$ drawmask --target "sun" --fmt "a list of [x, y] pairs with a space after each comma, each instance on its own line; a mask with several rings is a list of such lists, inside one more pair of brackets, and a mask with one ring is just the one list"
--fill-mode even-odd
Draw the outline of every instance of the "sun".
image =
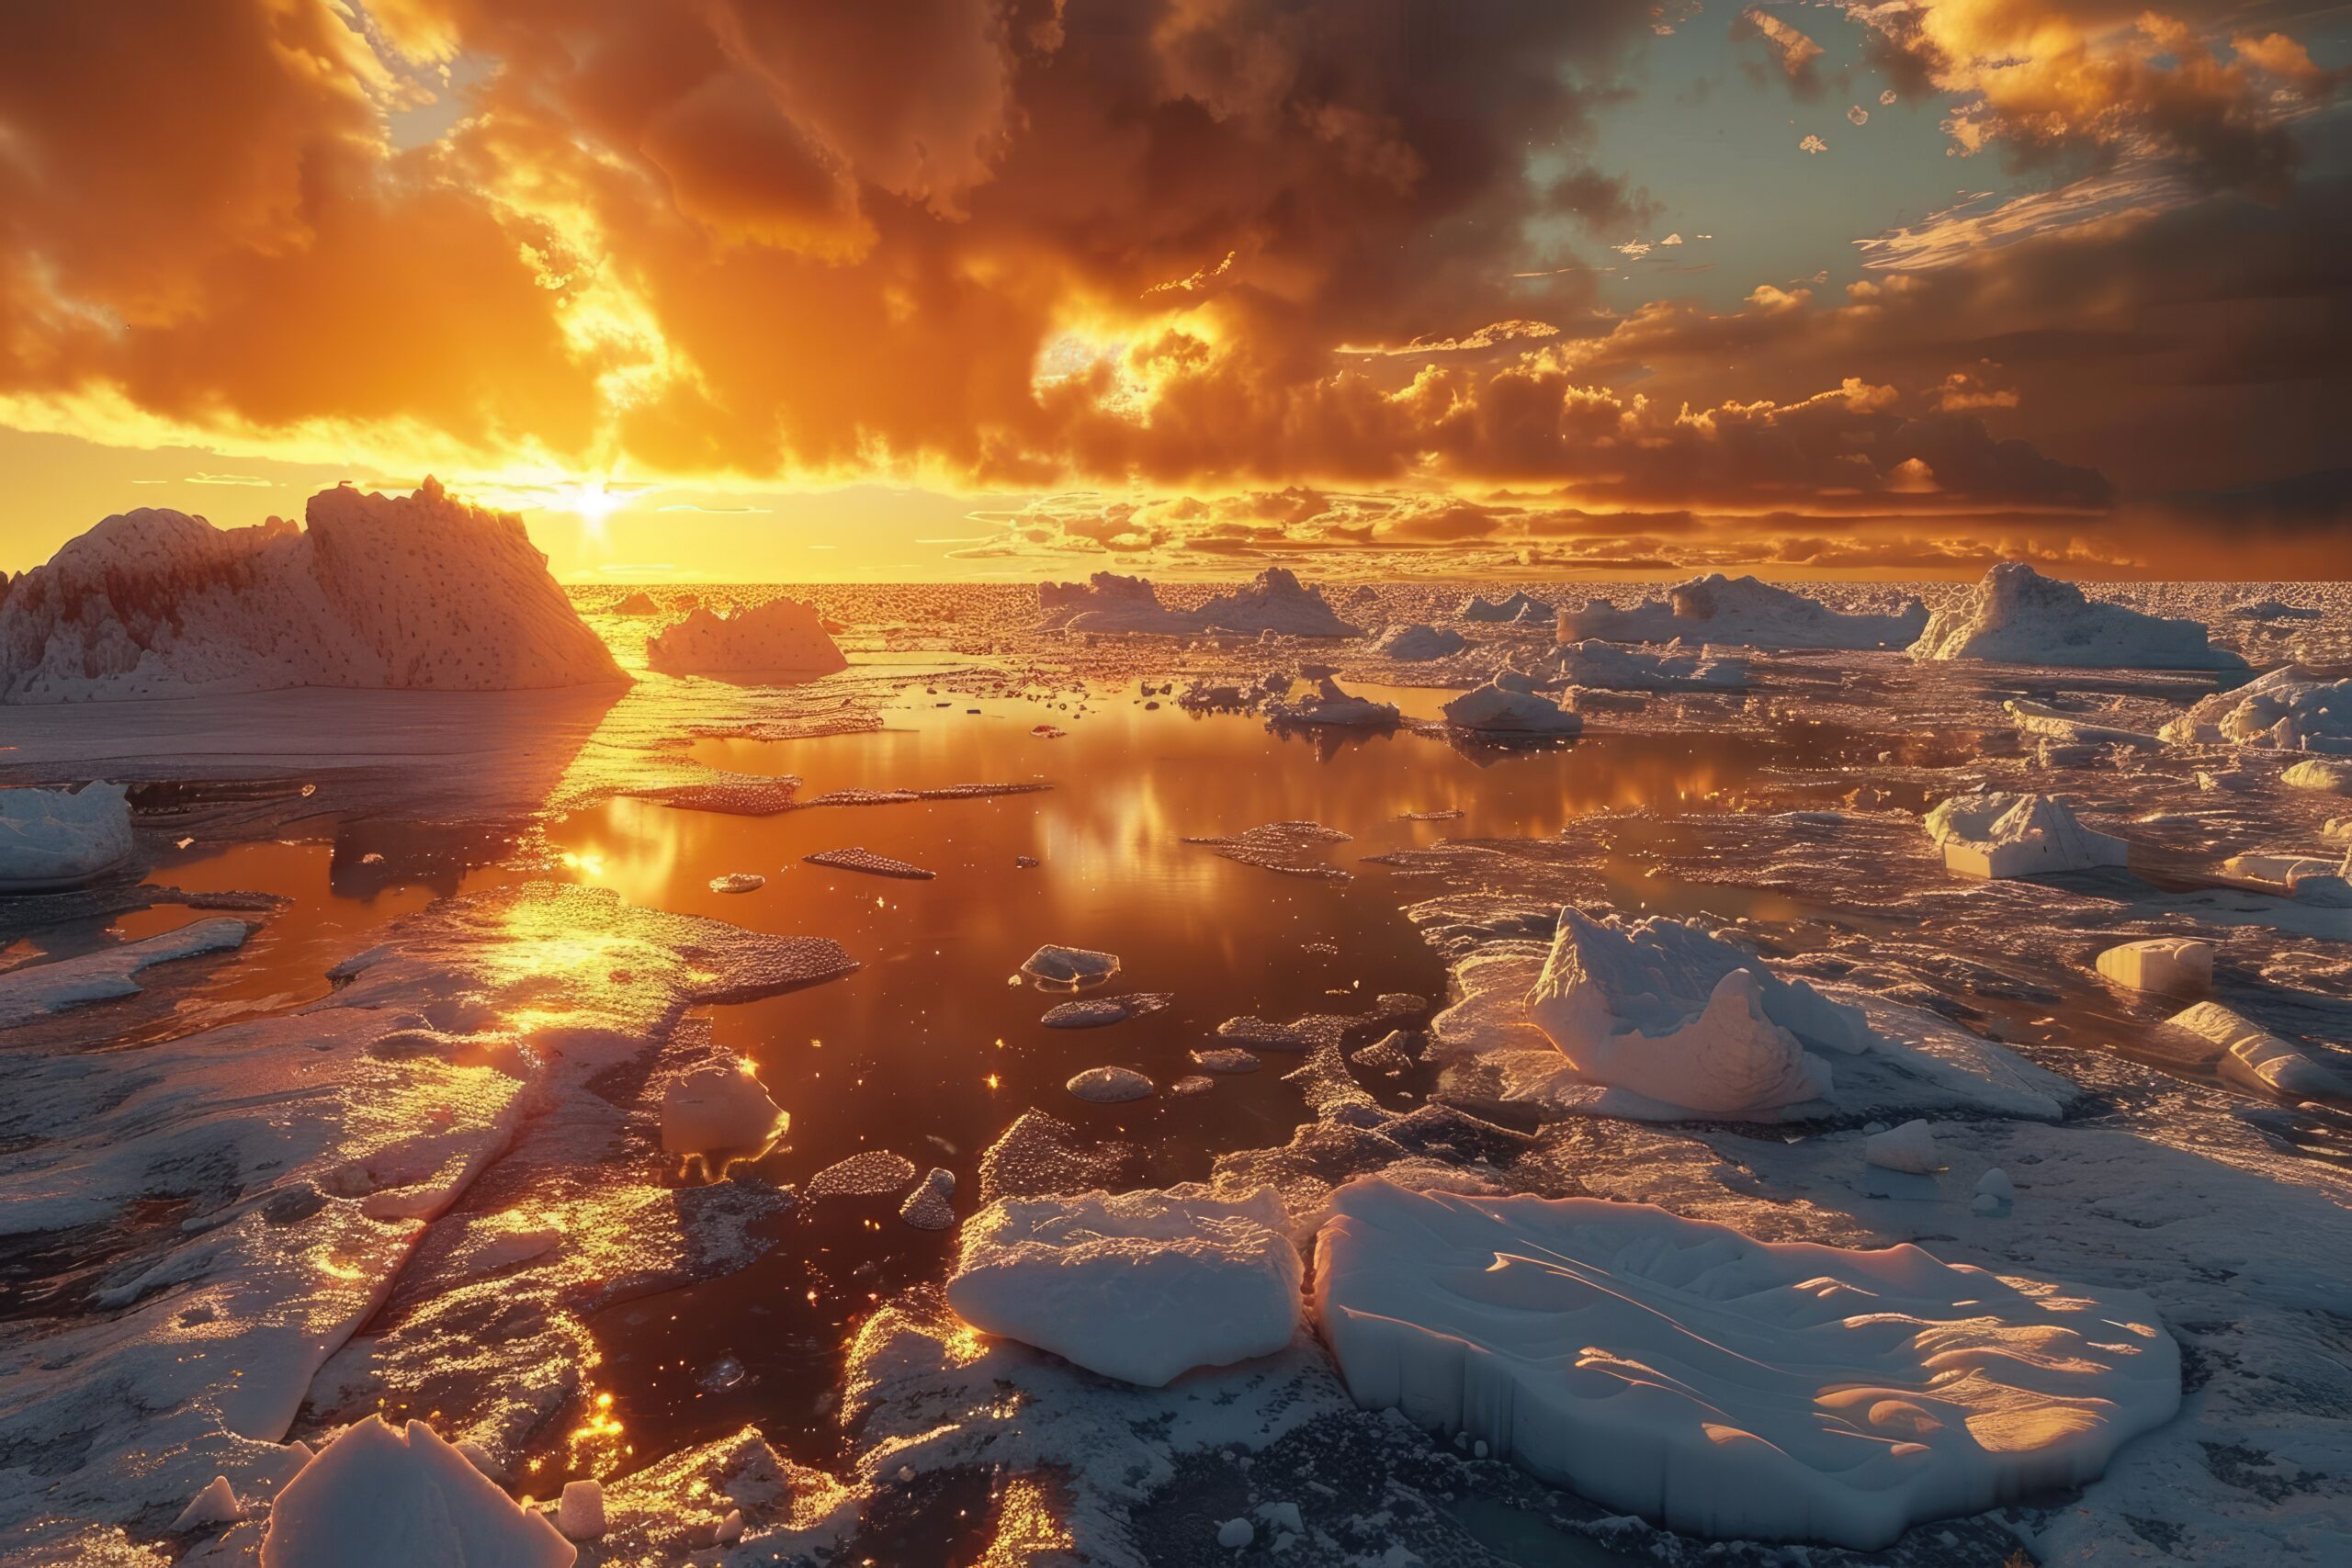
[[610, 489], [603, 479], [570, 481], [552, 488], [547, 503], [551, 510], [569, 512], [578, 516], [585, 527], [593, 533], [601, 533], [606, 521], [632, 499], [631, 491]]

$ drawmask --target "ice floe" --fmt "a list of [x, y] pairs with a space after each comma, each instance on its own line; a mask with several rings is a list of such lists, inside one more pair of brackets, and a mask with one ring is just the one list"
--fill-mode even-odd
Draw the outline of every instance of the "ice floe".
[[1139, 992], [1105, 997], [1081, 998], [1058, 1004], [1041, 1016], [1040, 1022], [1045, 1027], [1061, 1029], [1087, 1029], [1112, 1025], [1166, 1008], [1173, 999], [1171, 992]]
[[2128, 846], [2123, 840], [2082, 827], [2065, 802], [2046, 795], [1979, 792], [1954, 795], [1939, 804], [1925, 819], [1926, 833], [1941, 849], [1948, 870], [1984, 879], [2031, 876], [2129, 864]]
[[1350, 841], [1350, 834], [1312, 821], [1293, 821], [1261, 824], [1231, 836], [1187, 838], [1184, 842], [1210, 849], [1222, 857], [1247, 865], [1286, 874], [1346, 881], [1351, 874], [1319, 858], [1319, 852], [1329, 846]]
[[2292, 764], [2281, 773], [2278, 782], [2290, 787], [2338, 795], [2352, 795], [2352, 761], [2316, 757], [2312, 757]]
[[847, 668], [846, 660], [811, 606], [786, 597], [740, 609], [725, 618], [702, 606], [647, 640], [647, 663], [657, 671], [675, 675], [704, 675], [742, 678], [773, 677], [785, 682], [810, 681]]
[[917, 1166], [904, 1156], [886, 1150], [865, 1150], [820, 1169], [806, 1184], [809, 1194], [821, 1197], [876, 1197], [903, 1192], [917, 1175]]
[[0, 971], [0, 1030], [16, 1027], [47, 1015], [104, 1000], [139, 994], [142, 988], [135, 976], [151, 965], [235, 949], [243, 944], [254, 927], [245, 920], [223, 917], [198, 920], [176, 930], [85, 954]]
[[1048, 944], [1040, 947], [1021, 964], [1020, 973], [1040, 987], [1068, 989], [1105, 982], [1120, 970], [1120, 959], [1114, 953]]
[[1909, 652], [1921, 661], [1967, 660], [2078, 668], [2243, 670], [2246, 662], [2235, 653], [2209, 645], [2207, 626], [2199, 622], [2154, 616], [2118, 604], [2088, 600], [2075, 583], [2044, 577], [2025, 561], [1996, 563], [1962, 602], [1935, 612]]
[[1461, 652], [1469, 645], [1462, 634], [1450, 628], [1440, 628], [1425, 624], [1390, 625], [1372, 643], [1372, 651], [1384, 657], [1404, 662], [1422, 662], [1451, 657]]
[[674, 1155], [704, 1154], [717, 1150], [761, 1150], [789, 1125], [789, 1119], [768, 1096], [749, 1062], [740, 1058], [700, 1067], [670, 1081], [662, 1095], [661, 1122], [663, 1147]]
[[498, 691], [623, 682], [628, 679], [558, 586], [517, 516], [464, 505], [429, 479], [413, 496], [383, 496], [344, 486], [311, 497], [304, 530], [285, 520], [226, 532], [175, 510], [142, 509], [106, 519], [15, 582], [0, 603], [0, 703], [49, 703], [263, 691], [305, 686]]
[[1065, 1087], [1070, 1094], [1080, 1099], [1097, 1103], [1119, 1103], [1147, 1098], [1156, 1092], [1152, 1079], [1138, 1071], [1117, 1066], [1102, 1066], [1085, 1070], [1069, 1078]]
[[1573, 736], [1582, 731], [1583, 718], [1534, 689], [1532, 678], [1521, 671], [1506, 670], [1498, 672], [1488, 683], [1452, 699], [1442, 706], [1448, 726], [1487, 736], [1515, 738]]
[[951, 1199], [956, 1184], [955, 1175], [945, 1168], [934, 1168], [906, 1197], [899, 1210], [901, 1219], [912, 1228], [933, 1231], [954, 1228], [956, 1221]]
[[345, 1429], [287, 1483], [277, 1499], [259, 1549], [260, 1568], [571, 1568], [577, 1551], [549, 1520], [518, 1505], [421, 1420], [398, 1430], [371, 1415]]
[[124, 786], [96, 781], [74, 791], [26, 788], [0, 790], [0, 894], [75, 887], [128, 860], [135, 843]]
[[1915, 1246], [1871, 1251], [1758, 1241], [1734, 1230], [1634, 1203], [1407, 1192], [1384, 1180], [1362, 1180], [1337, 1192], [1318, 1242], [1314, 1313], [1355, 1398], [1441, 1431], [1464, 1431], [1545, 1481], [1679, 1529], [1717, 1539], [1825, 1540], [1863, 1551], [1887, 1546], [1913, 1522], [1965, 1514], [2098, 1478], [2124, 1441], [2167, 1420], [2181, 1402], [2180, 1355], [2152, 1302], [2135, 1292], [2047, 1283], [1945, 1264]]
[[1595, 638], [1611, 642], [1715, 643], [1760, 649], [1860, 650], [1906, 646], [1918, 637], [1929, 615], [1916, 598], [1894, 615], [1842, 614], [1812, 598], [1744, 576], [1731, 580], [1716, 572], [1674, 586], [1666, 601], [1649, 600], [1627, 610], [1600, 598], [1559, 613], [1556, 631], [1563, 645]]
[[2290, 664], [2268, 671], [2242, 685], [2204, 698], [2161, 728], [2163, 739], [2177, 744], [2224, 743], [2287, 750], [2352, 751], [2352, 680], [2324, 680], [2301, 666]]
[[860, 848], [815, 852], [802, 857], [806, 863], [828, 868], [899, 880], [928, 881], [935, 879], [936, 873], [922, 867]]
[[1262, 570], [1250, 582], [1211, 598], [1195, 615], [1200, 626], [1208, 630], [1249, 634], [1267, 633], [1308, 637], [1351, 637], [1361, 635], [1361, 628], [1347, 622], [1330, 608], [1318, 588], [1302, 584], [1294, 573], [1282, 567]]
[[949, 1308], [976, 1328], [1050, 1351], [1092, 1371], [1130, 1383], [1159, 1388], [1192, 1368], [1223, 1366], [1288, 1347], [1298, 1324], [1302, 1268], [1282, 1202], [1271, 1188], [1226, 1200], [1192, 1187], [1117, 1194], [1092, 1192], [1063, 1198], [1000, 1200], [965, 1223], [958, 1262], [945, 1290]]

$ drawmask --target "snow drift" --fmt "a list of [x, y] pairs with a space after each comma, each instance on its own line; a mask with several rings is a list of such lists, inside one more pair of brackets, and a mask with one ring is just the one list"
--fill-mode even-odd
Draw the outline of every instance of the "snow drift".
[[125, 787], [98, 781], [74, 792], [32, 788], [0, 790], [0, 892], [23, 892], [68, 887], [87, 882], [127, 859], [135, 848]]
[[799, 680], [812, 679], [844, 669], [848, 662], [811, 606], [783, 597], [722, 617], [698, 606], [686, 618], [652, 636], [647, 643], [647, 663], [657, 671], [675, 675], [773, 675]]
[[516, 516], [463, 504], [429, 478], [413, 496], [385, 496], [344, 486], [311, 497], [305, 529], [281, 520], [229, 531], [177, 511], [147, 508], [107, 518], [0, 594], [0, 702], [47, 703], [262, 691], [300, 687], [496, 691], [624, 682], [627, 678], [557, 585]]
[[1920, 661], [1969, 660], [2062, 667], [2239, 670], [2246, 665], [2237, 654], [2209, 646], [2207, 626], [2196, 621], [2152, 616], [2119, 604], [2089, 601], [2075, 583], [2044, 577], [2024, 561], [2006, 561], [1994, 566], [1962, 603], [1936, 612], [1909, 652]]
[[1340, 1189], [1318, 1242], [1314, 1314], [1357, 1403], [1482, 1442], [1545, 1482], [1686, 1532], [1716, 1539], [1814, 1540], [1864, 1551], [1886, 1546], [1916, 1521], [1971, 1513], [2097, 1478], [2122, 1442], [2169, 1419], [2181, 1401], [2179, 1352], [2150, 1301], [2135, 1292], [2007, 1279], [1942, 1262], [1913, 1245], [1875, 1251], [1758, 1241], [1736, 1230], [1634, 1203], [1411, 1192], [1369, 1179]]
[[1666, 601], [1649, 600], [1627, 610], [1601, 598], [1589, 601], [1581, 610], [1562, 608], [1557, 618], [1557, 639], [1564, 644], [1592, 638], [1614, 642], [1670, 642], [1679, 638], [1771, 649], [1868, 649], [1905, 646], [1917, 637], [1929, 617], [1924, 605], [1915, 598], [1894, 615], [1843, 614], [1806, 596], [1745, 576], [1733, 580], [1714, 572], [1674, 586]]

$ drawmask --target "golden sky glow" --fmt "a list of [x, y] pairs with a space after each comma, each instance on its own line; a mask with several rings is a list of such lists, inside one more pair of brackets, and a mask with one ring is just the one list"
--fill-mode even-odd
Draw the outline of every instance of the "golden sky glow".
[[1331, 0], [933, 0], [865, 8], [751, 0], [221, 0], [138, 7], [22, 6], [0, 14], [0, 566], [23, 569], [107, 513], [153, 503], [249, 524], [344, 479], [405, 488], [427, 472], [526, 516], [562, 574], [587, 579], [1032, 576], [1116, 564], [1211, 574], [1290, 558], [1326, 571], [1656, 575], [1690, 565], [1758, 565], [1788, 574], [1962, 572], [2020, 553], [2085, 574], [2330, 571], [2345, 513], [2346, 176], [2342, 14], [2317, 7], [2006, 0], [1780, 6], [1517, 0], [1468, 13], [1427, 0], [1376, 10]]

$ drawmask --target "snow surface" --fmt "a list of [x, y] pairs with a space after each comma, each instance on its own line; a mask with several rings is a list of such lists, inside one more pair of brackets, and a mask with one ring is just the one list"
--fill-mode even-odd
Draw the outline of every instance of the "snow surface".
[[2047, 795], [1981, 792], [1954, 795], [1939, 804], [1924, 821], [1928, 836], [1942, 849], [1947, 869], [1967, 875], [1986, 878], [2030, 876], [2128, 864], [2128, 847], [2123, 840], [2083, 828], [2066, 803]]
[[1468, 645], [1463, 635], [1450, 628], [1439, 628], [1424, 623], [1393, 625], [1385, 629], [1373, 643], [1371, 651], [1399, 661], [1420, 662], [1451, 657], [1463, 651]]
[[2135, 1292], [2057, 1285], [1945, 1264], [1915, 1246], [1871, 1251], [1770, 1242], [1635, 1203], [1410, 1192], [1375, 1179], [1341, 1188], [1318, 1240], [1314, 1314], [1355, 1399], [1444, 1432], [1464, 1432], [1545, 1481], [1678, 1529], [1718, 1539], [1822, 1540], [1864, 1551], [1890, 1545], [1910, 1523], [1984, 1509], [2098, 1477], [2122, 1442], [2169, 1419], [2181, 1402], [2180, 1355], [2152, 1302]]
[[129, 858], [135, 846], [125, 786], [95, 781], [75, 791], [27, 788], [0, 790], [0, 894], [72, 887], [90, 880]]
[[1192, 1185], [1170, 1190], [997, 1201], [964, 1224], [958, 1263], [946, 1286], [947, 1305], [972, 1326], [1056, 1353], [1090, 1371], [1143, 1387], [1161, 1387], [1193, 1368], [1222, 1366], [1281, 1350], [1290, 1343], [1299, 1318], [1302, 1268], [1281, 1199], [1270, 1187], [1227, 1200]]
[[1558, 640], [1564, 644], [1594, 638], [1613, 642], [1668, 642], [1716, 643], [1768, 649], [1860, 650], [1905, 646], [1917, 637], [1928, 619], [1926, 608], [1916, 598], [1894, 615], [1843, 614], [1804, 595], [1745, 576], [1734, 580], [1713, 572], [1675, 586], [1665, 600], [1647, 600], [1628, 610], [1599, 598], [1579, 609], [1561, 609], [1557, 624]]
[[1498, 672], [1488, 683], [1445, 702], [1442, 709], [1448, 726], [1482, 734], [1514, 737], [1568, 736], [1582, 732], [1583, 717], [1534, 690], [1531, 677], [1521, 671], [1508, 669]]
[[2075, 583], [2044, 577], [2025, 561], [2005, 561], [1991, 568], [1978, 585], [1960, 603], [1936, 611], [1909, 652], [1921, 661], [1964, 660], [2079, 668], [2243, 670], [2246, 662], [2235, 653], [2209, 646], [2207, 626], [2195, 621], [2152, 616], [2119, 604], [2088, 600]]
[[240, 948], [254, 928], [245, 920], [222, 917], [198, 920], [175, 930], [86, 954], [0, 971], [0, 1030], [17, 1027], [40, 1017], [103, 1000], [139, 994], [142, 988], [134, 976], [153, 964]]
[[683, 620], [653, 635], [646, 644], [647, 663], [655, 671], [673, 675], [773, 676], [788, 682], [811, 680], [845, 669], [848, 662], [811, 606], [790, 598], [778, 598], [739, 610], [723, 618], [706, 607], [697, 607]]
[[349, 1427], [287, 1483], [275, 1503], [260, 1549], [260, 1568], [571, 1568], [577, 1551], [547, 1519], [518, 1506], [422, 1421], [411, 1421], [400, 1431], [371, 1416]]
[[343, 487], [311, 498], [305, 530], [281, 520], [228, 532], [175, 510], [142, 509], [106, 519], [16, 581], [0, 603], [0, 703], [54, 703], [308, 687], [499, 691], [626, 682], [627, 677], [555, 582], [515, 515], [466, 506], [429, 479], [413, 496], [387, 496]]
[[2176, 744], [2226, 743], [2289, 750], [2352, 751], [2352, 679], [2325, 681], [2300, 665], [2289, 664], [2267, 672], [2240, 686], [2203, 698], [2161, 729], [2162, 738]]

